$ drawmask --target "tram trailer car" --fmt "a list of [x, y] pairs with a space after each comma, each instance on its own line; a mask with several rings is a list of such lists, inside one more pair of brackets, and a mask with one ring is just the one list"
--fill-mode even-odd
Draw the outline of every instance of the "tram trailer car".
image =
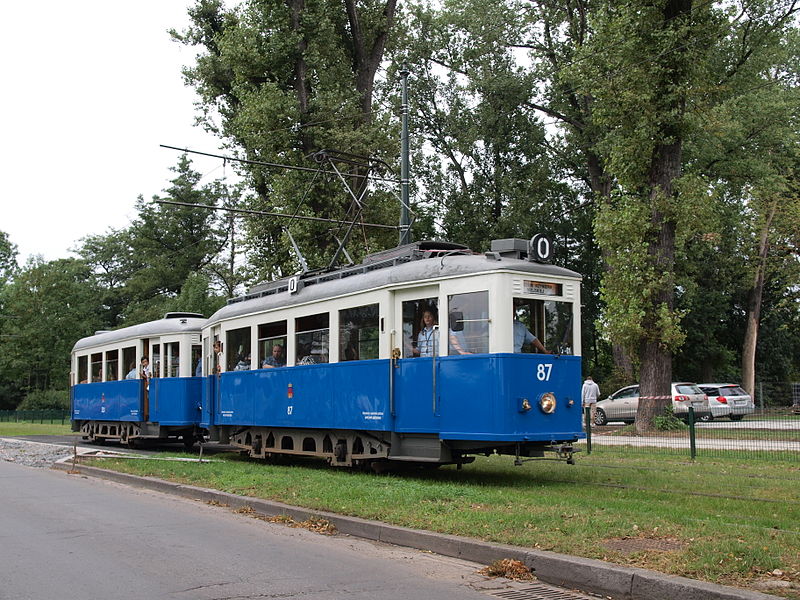
[[[81, 433], [83, 438], [98, 443], [113, 440], [132, 445], [143, 439], [170, 441], [181, 440], [189, 447], [208, 433], [199, 427], [202, 401], [202, 377], [194, 376], [201, 359], [201, 329], [206, 319], [200, 314], [172, 312], [162, 319], [111, 331], [102, 331], [78, 341], [72, 349], [71, 378], [71, 414], [72, 430]], [[148, 357], [151, 376], [148, 381], [142, 377], [141, 360]]]
[[[585, 436], [581, 425], [580, 274], [532, 260], [538, 251], [552, 252], [546, 239], [493, 241], [492, 251], [477, 255], [460, 245], [437, 242], [418, 242], [366, 257], [362, 264], [331, 272], [294, 277], [256, 286], [246, 296], [234, 299], [208, 319], [203, 328], [204, 373], [216, 375], [206, 378], [201, 426], [209, 429], [213, 440], [233, 444], [252, 457], [263, 458], [278, 454], [324, 457], [334, 466], [368, 465], [379, 471], [392, 461], [436, 465], [470, 463], [476, 454], [496, 453], [516, 456], [518, 465], [524, 457], [544, 458], [546, 450], [573, 464], [573, 443]], [[519, 347], [525, 338], [521, 325], [543, 342], [549, 353], [535, 353], [532, 346]], [[434, 320], [435, 332], [424, 328]]]

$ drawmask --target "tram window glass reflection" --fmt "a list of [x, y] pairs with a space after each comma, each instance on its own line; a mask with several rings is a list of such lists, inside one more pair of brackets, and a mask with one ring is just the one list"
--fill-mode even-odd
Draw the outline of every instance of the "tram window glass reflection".
[[[560, 354], [573, 354], [572, 333], [572, 305], [566, 302], [537, 300], [518, 298], [514, 298], [514, 320], [522, 323], [545, 347], [548, 351]], [[514, 333], [514, 352], [532, 353], [537, 351], [534, 345], [526, 342], [519, 348], [521, 337]]]
[[122, 352], [121, 373], [123, 378], [127, 378], [127, 375], [132, 371], [135, 375], [131, 378], [135, 378], [137, 370], [136, 357], [136, 347], [134, 346], [122, 348]]
[[179, 353], [179, 342], [164, 343], [165, 357], [165, 364], [164, 377], [177, 377], [179, 373], [180, 358]]
[[160, 344], [154, 344], [151, 346], [152, 350], [152, 357], [150, 360], [151, 375], [154, 379], [162, 376], [161, 365], [161, 355]]
[[340, 324], [339, 335], [340, 344], [339, 361], [378, 359], [379, 304], [368, 305], [339, 311], [339, 320]]
[[329, 362], [329, 313], [324, 313], [296, 318], [296, 364], [316, 364]]
[[403, 357], [408, 358], [418, 356], [432, 356], [438, 353], [438, 329], [433, 331], [425, 327], [424, 316], [427, 311], [432, 316], [434, 325], [438, 325], [438, 298], [432, 297], [402, 302]]
[[476, 292], [452, 295], [448, 297], [448, 355], [483, 353], [489, 353], [489, 324], [488, 291]]
[[202, 346], [199, 344], [193, 344], [191, 347], [191, 360], [190, 365], [192, 372], [188, 375], [193, 376], [202, 376]]
[[[287, 320], [258, 325], [258, 365], [261, 367], [274, 367], [286, 365], [286, 350]], [[273, 356], [273, 348], [276, 346], [281, 346], [278, 357]]]
[[78, 359], [78, 383], [88, 383], [88, 356], [79, 356]]
[[98, 382], [102, 381], [102, 353], [96, 353], [91, 355], [91, 382]]
[[247, 370], [251, 368], [251, 331], [250, 327], [246, 327], [228, 331], [226, 338], [227, 342], [225, 346], [226, 358], [226, 371], [241, 370]]
[[118, 362], [119, 350], [112, 350], [110, 351], [106, 351], [105, 355], [106, 371], [106, 381], [113, 381], [118, 380]]

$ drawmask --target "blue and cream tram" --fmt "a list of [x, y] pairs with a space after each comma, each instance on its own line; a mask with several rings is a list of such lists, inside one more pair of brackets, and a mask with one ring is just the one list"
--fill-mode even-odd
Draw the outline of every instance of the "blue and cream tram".
[[[197, 313], [169, 313], [162, 319], [112, 331], [102, 331], [78, 341], [72, 349], [71, 380], [72, 430], [81, 432], [84, 438], [97, 442], [112, 440], [132, 444], [141, 439], [181, 439], [189, 446], [205, 434], [199, 427], [202, 389], [202, 378], [194, 375], [201, 359], [201, 329], [206, 319]], [[143, 358], [148, 360], [148, 368], [142, 371]]]
[[[529, 259], [536, 252], [526, 240], [495, 240], [491, 252], [477, 255], [460, 245], [421, 241], [367, 257], [361, 264], [326, 273], [293, 277], [261, 285], [219, 310], [203, 326], [204, 373], [207, 377], [201, 426], [210, 428], [212, 439], [234, 444], [254, 458], [282, 454], [326, 457], [333, 466], [371, 465], [377, 468], [390, 461], [436, 464], [468, 463], [474, 454], [500, 453], [524, 457], [541, 457], [549, 450], [572, 463], [573, 443], [584, 436], [581, 425], [580, 276], [575, 272]], [[535, 351], [534, 335], [548, 353]]]

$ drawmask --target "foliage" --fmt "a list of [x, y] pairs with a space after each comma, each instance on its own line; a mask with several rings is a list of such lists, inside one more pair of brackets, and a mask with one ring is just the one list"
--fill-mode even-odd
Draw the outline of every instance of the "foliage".
[[[221, 136], [245, 158], [315, 169], [311, 154], [326, 149], [373, 157], [393, 164], [396, 130], [374, 106], [375, 78], [394, 23], [395, 0], [335, 3], [265, 0], [243, 2], [234, 9], [226, 10], [218, 0], [198, 0], [189, 12], [192, 25], [184, 32], [172, 31], [174, 39], [200, 49], [194, 64], [185, 70], [185, 78], [198, 92], [204, 125]], [[249, 209], [332, 218], [345, 218], [352, 203], [335, 176], [280, 169], [250, 162], [245, 166], [248, 180], [256, 194], [243, 204]], [[298, 265], [283, 227], [288, 227], [314, 267], [329, 261], [336, 243], [329, 224], [245, 217], [251, 261], [262, 279], [295, 271]], [[376, 184], [366, 188], [363, 179], [351, 178], [356, 197], [365, 191], [363, 219], [387, 223], [386, 202], [395, 203], [385, 189]], [[362, 233], [368, 245], [383, 248], [395, 238], [369, 230]], [[364, 165], [339, 164], [346, 175], [364, 175]], [[364, 250], [352, 250], [357, 257]]]
[[17, 410], [69, 410], [70, 406], [69, 391], [65, 389], [55, 390], [57, 389], [49, 389], [45, 390], [34, 390], [28, 393], [23, 401], [17, 406]]
[[41, 257], [33, 257], [3, 291], [4, 314], [15, 317], [12, 333], [0, 340], [0, 370], [4, 377], [30, 390], [42, 390], [68, 384], [70, 350], [77, 339], [93, 333], [102, 324], [95, 303], [100, 294], [91, 269], [84, 261], [76, 259], [61, 259], [45, 263]]
[[655, 416], [654, 421], [655, 426], [654, 429], [658, 431], [680, 431], [688, 429], [688, 425], [674, 415], [673, 409], [671, 405], [667, 405], [664, 409], [661, 415]]

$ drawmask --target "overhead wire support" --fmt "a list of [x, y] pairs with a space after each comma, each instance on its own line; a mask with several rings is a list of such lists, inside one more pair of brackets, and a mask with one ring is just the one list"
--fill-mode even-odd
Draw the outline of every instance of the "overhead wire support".
[[[351, 221], [347, 221], [336, 219], [299, 215], [290, 215], [285, 213], [281, 213], [238, 208], [220, 207], [202, 204], [163, 200], [156, 200], [155, 203], [169, 205], [182, 206], [212, 210], [224, 211], [263, 216], [269, 216], [281, 218], [296, 219], [306, 220], [319, 222], [332, 223], [339, 225], [349, 225]], [[398, 226], [392, 225], [369, 223], [360, 223], [362, 226], [394, 230], [399, 230]]]

